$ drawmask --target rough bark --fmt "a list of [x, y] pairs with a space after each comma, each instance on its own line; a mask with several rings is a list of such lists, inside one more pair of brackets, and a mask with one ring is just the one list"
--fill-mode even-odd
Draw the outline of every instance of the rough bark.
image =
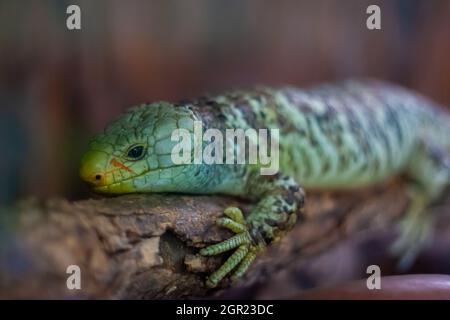
[[[222, 240], [231, 235], [227, 231], [214, 227], [214, 220], [222, 214], [224, 208], [231, 205], [240, 206], [247, 213], [252, 205], [233, 198], [213, 196], [161, 195], [127, 195], [118, 197], [94, 199], [72, 202], [60, 199], [53, 199], [45, 201], [29, 200], [3, 213], [0, 234], [0, 298], [166, 298], [215, 297], [221, 290], [208, 290], [204, 285], [205, 277], [223, 262], [227, 255], [205, 258], [196, 255], [199, 247]], [[222, 283], [222, 291], [228, 287], [246, 287], [264, 280], [269, 276], [295, 263], [322, 252], [350, 234], [366, 230], [383, 229], [394, 224], [407, 205], [403, 184], [398, 181], [392, 181], [387, 184], [366, 190], [341, 193], [308, 193], [304, 219], [279, 243], [271, 246], [266, 253], [259, 257], [244, 279], [237, 284]], [[81, 270], [81, 290], [69, 290], [65, 283], [69, 276], [66, 272], [68, 265], [78, 265]]]

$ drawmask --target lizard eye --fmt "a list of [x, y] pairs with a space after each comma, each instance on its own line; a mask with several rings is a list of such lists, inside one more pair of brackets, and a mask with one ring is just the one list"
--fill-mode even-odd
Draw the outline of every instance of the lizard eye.
[[127, 157], [133, 160], [138, 160], [142, 158], [144, 154], [144, 146], [139, 145], [137, 146], [133, 146], [129, 149], [127, 153]]

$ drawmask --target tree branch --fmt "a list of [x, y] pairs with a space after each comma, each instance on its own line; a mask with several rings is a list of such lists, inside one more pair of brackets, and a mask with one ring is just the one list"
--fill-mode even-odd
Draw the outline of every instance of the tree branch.
[[[214, 226], [214, 221], [230, 205], [239, 206], [247, 213], [252, 205], [236, 199], [216, 196], [158, 195], [127, 195], [113, 198], [103, 198], [71, 202], [59, 199], [52, 199], [42, 202], [31, 200], [23, 202], [2, 215], [0, 267], [0, 298], [176, 298], [210, 296], [217, 294], [217, 290], [209, 291], [204, 285], [205, 277], [220, 265], [227, 256], [205, 258], [197, 255], [198, 247], [225, 239], [231, 235], [227, 231]], [[278, 244], [271, 246], [256, 262], [243, 280], [231, 286], [245, 287], [265, 280], [269, 275], [286, 268], [289, 264], [318, 254], [349, 234], [369, 229], [382, 229], [393, 224], [394, 220], [400, 216], [407, 204], [403, 184], [398, 181], [392, 181], [385, 185], [363, 191], [342, 193], [308, 193], [304, 219]], [[65, 283], [69, 276], [66, 272], [68, 265], [78, 265], [81, 269], [81, 290], [69, 290]], [[221, 285], [226, 288], [230, 284], [226, 282]]]

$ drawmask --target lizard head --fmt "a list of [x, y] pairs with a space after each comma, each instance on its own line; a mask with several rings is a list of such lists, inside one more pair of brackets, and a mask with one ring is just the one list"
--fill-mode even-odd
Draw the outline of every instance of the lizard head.
[[171, 140], [172, 131], [183, 128], [192, 131], [195, 117], [190, 109], [165, 102], [157, 102], [150, 104], [145, 104], [131, 108], [108, 126], [103, 132], [93, 137], [89, 144], [89, 149], [81, 160], [80, 173], [81, 178], [91, 186], [95, 192], [117, 194], [139, 192], [148, 192], [183, 191], [189, 187], [189, 183], [194, 173], [192, 165], [182, 164], [174, 164], [171, 158], [171, 153], [177, 142]]

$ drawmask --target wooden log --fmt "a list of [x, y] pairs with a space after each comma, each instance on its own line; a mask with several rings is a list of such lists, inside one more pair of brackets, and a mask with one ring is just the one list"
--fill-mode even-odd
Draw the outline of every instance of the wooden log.
[[[214, 222], [229, 205], [240, 206], [247, 214], [253, 205], [234, 198], [216, 196], [160, 195], [136, 194], [71, 202], [63, 199], [27, 200], [2, 213], [0, 236], [0, 298], [91, 298], [144, 299], [167, 298], [213, 297], [230, 287], [240, 288], [263, 282], [270, 276], [293, 264], [297, 263], [326, 250], [350, 234], [367, 230], [383, 229], [394, 224], [404, 211], [408, 201], [401, 181], [396, 180], [370, 189], [340, 193], [308, 192], [304, 217], [290, 233], [278, 243], [271, 246], [255, 262], [244, 279], [236, 283], [222, 282], [219, 289], [209, 290], [204, 286], [205, 278], [223, 262], [227, 255], [206, 258], [198, 255], [198, 248], [220, 241], [230, 236], [229, 232], [215, 226]], [[67, 286], [67, 268], [71, 265], [79, 266], [81, 271], [81, 290], [69, 290]]]

